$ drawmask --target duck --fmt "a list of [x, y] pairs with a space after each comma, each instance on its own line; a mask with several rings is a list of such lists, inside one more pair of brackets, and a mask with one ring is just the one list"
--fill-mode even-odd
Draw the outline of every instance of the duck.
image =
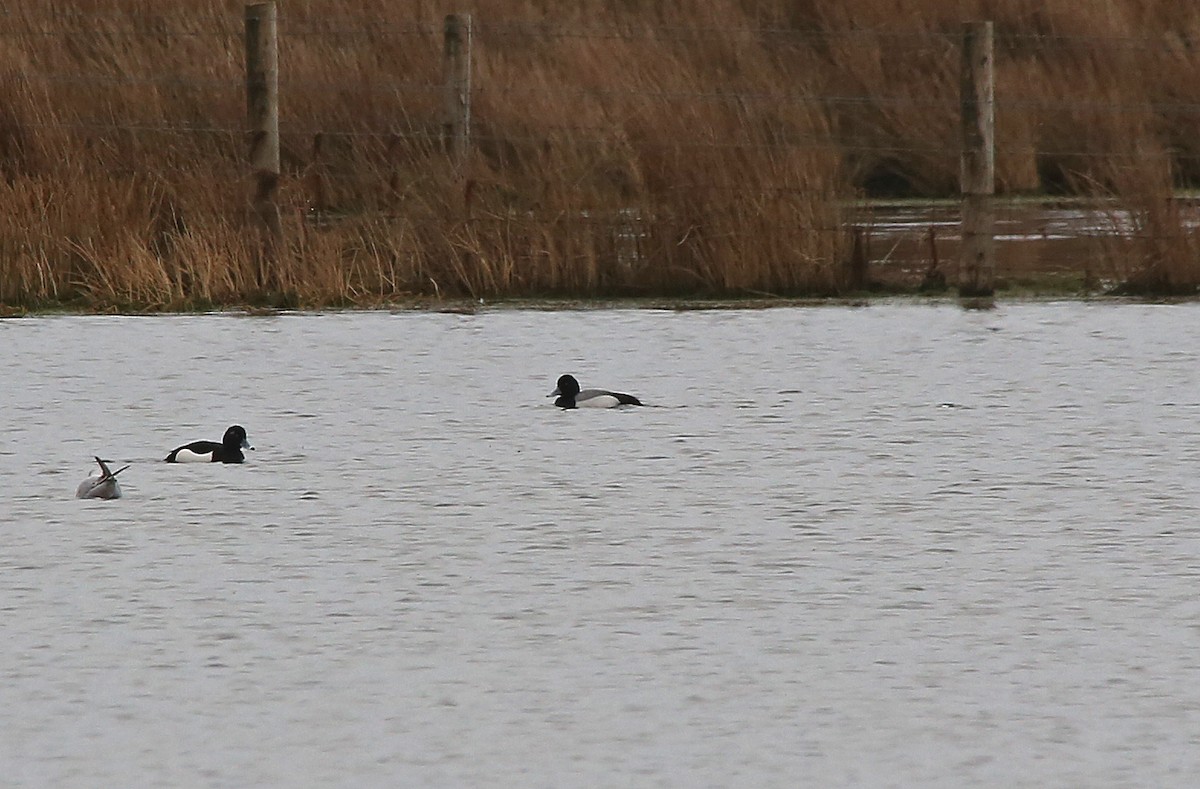
[[639, 399], [629, 394], [597, 389], [591, 389], [581, 390], [579, 383], [574, 376], [567, 374], [560, 377], [557, 381], [556, 387], [547, 397], [557, 397], [554, 404], [562, 409], [571, 409], [579, 407], [590, 407], [609, 408], [625, 405], [643, 406]]
[[248, 442], [246, 430], [241, 425], [233, 425], [226, 430], [220, 443], [209, 441], [195, 441], [172, 450], [164, 460], [169, 463], [194, 462], [244, 463], [243, 449], [255, 450]]
[[94, 498], [99, 499], [121, 499], [122, 493], [116, 476], [130, 467], [127, 465], [113, 473], [104, 460], [95, 455], [94, 458], [100, 468], [100, 474], [96, 476], [90, 476], [78, 485], [76, 497], [82, 499]]

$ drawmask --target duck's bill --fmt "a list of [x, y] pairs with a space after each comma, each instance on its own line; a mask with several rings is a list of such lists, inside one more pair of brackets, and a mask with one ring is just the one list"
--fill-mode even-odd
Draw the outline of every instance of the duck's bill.
[[248, 440], [244, 439], [241, 443], [241, 448], [251, 450], [251, 451], [255, 450], [255, 447], [249, 444]]
[[561, 395], [561, 392], [559, 388], [555, 388], [555, 389], [545, 397], [556, 397]]

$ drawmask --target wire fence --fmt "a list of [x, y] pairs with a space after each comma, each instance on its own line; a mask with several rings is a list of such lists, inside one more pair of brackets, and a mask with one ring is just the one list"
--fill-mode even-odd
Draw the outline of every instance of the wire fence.
[[[563, 39], [616, 40], [634, 42], [688, 42], [777, 39], [792, 41], [883, 41], [917, 48], [958, 47], [958, 30], [907, 30], [892, 26], [860, 26], [841, 28], [765, 24], [750, 26], [646, 24], [641, 18], [625, 24], [569, 23], [532, 19], [491, 19], [479, 15], [474, 26], [477, 35], [499, 39]], [[178, 14], [91, 10], [69, 10], [40, 15], [0, 10], [5, 29], [0, 36], [53, 35], [75, 34], [79, 29], [94, 31], [99, 23], [109, 25], [104, 32], [117, 31], [140, 37], [194, 36], [237, 39], [243, 34], [238, 16], [212, 16], [208, 28], [179, 29]], [[443, 30], [441, 20], [395, 24], [340, 11], [336, 18], [280, 17], [280, 30], [289, 36], [341, 36], [373, 40], [382, 37], [406, 36], [428, 38], [440, 36]], [[998, 45], [1034, 48], [1080, 46], [1102, 50], [1161, 51], [1165, 35], [1174, 35], [1186, 43], [1189, 31], [1183, 29], [1141, 34], [1106, 34], [1031, 32], [1010, 29], [997, 32]]]
[[[960, 154], [958, 137], [960, 32], [876, 28], [838, 30], [783, 26], [689, 26], [575, 25], [476, 16], [471, 31], [474, 62], [466, 100], [471, 106], [471, 146], [544, 150], [565, 143], [578, 148], [617, 148], [643, 155], [811, 155], [838, 160], [847, 182], [830, 193], [837, 199], [896, 196], [879, 186], [881, 173], [905, 180], [915, 196], [948, 197]], [[22, 67], [7, 66], [0, 79], [51, 105], [25, 117], [12, 113], [0, 122], [0, 133], [44, 134], [54, 131], [95, 141], [129, 135], [166, 147], [204, 138], [219, 142], [231, 167], [243, 164], [245, 76], [242, 72], [243, 20], [211, 16], [206, 27], [168, 15], [85, 12], [22, 15], [0, 10], [0, 41], [27, 49]], [[386, 182], [389, 150], [402, 143], [435, 150], [445, 142], [442, 23], [376, 24], [364, 18], [292, 19], [280, 17], [279, 136], [294, 162], [284, 174], [347, 187]], [[996, 158], [1033, 173], [1014, 192], [1064, 185], [1044, 182], [1047, 169], [1084, 172], [1100, 161], [1124, 167], [1164, 162], [1200, 184], [1200, 146], [1190, 128], [1200, 119], [1200, 79], [1186, 83], [1162, 77], [1141, 93], [1093, 86], [1047, 85], [1035, 90], [1014, 75], [996, 85], [995, 110], [1000, 128], [994, 148]], [[868, 52], [885, 60], [873, 70], [841, 72], [843, 81], [799, 73], [793, 83], [773, 84], [758, 74], [730, 74], [724, 83], [707, 70], [693, 85], [655, 84], [652, 77], [624, 78], [617, 63], [608, 82], [545, 65], [533, 81], [507, 61], [531, 62], [530, 47], [605, 47], [613, 43], [656, 48], [720, 47], [759, 54], [782, 75], [783, 64], [817, 64], [839, 75], [838, 53]], [[996, 57], [1000, 70], [1063, 58], [1111, 64], [1115, 74], [1131, 61], [1175, 58], [1181, 73], [1193, 66], [1189, 38], [1173, 31], [1125, 36], [1037, 34], [1003, 29], [996, 34]], [[829, 187], [759, 178], [739, 180], [699, 170], [683, 181], [660, 187], [664, 192], [733, 193], [749, 198], [811, 195]], [[645, 106], [667, 116], [720, 111], [735, 122], [713, 128], [677, 123], [668, 134], [630, 133], [629, 124]], [[1112, 190], [1091, 194], [1097, 214], [1076, 227], [1078, 236], [1139, 235], [1143, 231], [1127, 223], [1098, 221], [1111, 207]], [[376, 146], [357, 171], [319, 147], [335, 137]], [[120, 55], [148, 47], [159, 53], [182, 43], [212, 58], [190, 57], [173, 73], [153, 57]], [[921, 254], [934, 220], [923, 218], [881, 230], [884, 239], [919, 233]], [[588, 108], [591, 118], [568, 124], [536, 109], [557, 105]], [[1025, 221], [1027, 204], [999, 205], [999, 223]], [[855, 224], [880, 223], [879, 215], [856, 207], [844, 214]], [[496, 118], [492, 109], [531, 106], [530, 117], [515, 123], [511, 110]], [[815, 232], [846, 233], [847, 225], [812, 225]], [[1148, 136], [1130, 139], [1117, 132], [1132, 128]], [[599, 213], [569, 221], [607, 222]], [[915, 175], [931, 170], [940, 175], [925, 182]], [[478, 221], [511, 221], [506, 217], [476, 216]], [[113, 166], [113, 176], [136, 172]], [[628, 215], [612, 223], [629, 228]]]
[[[485, 84], [472, 87], [473, 95], [506, 97], [536, 96], [548, 99], [589, 98], [649, 99], [656, 102], [686, 104], [728, 104], [807, 105], [819, 107], [864, 107], [876, 109], [957, 110], [958, 100], [954, 97], [938, 98], [820, 93], [764, 92], [734, 89], [723, 91], [580, 88], [568, 85], [514, 85], [490, 86]], [[32, 83], [105, 87], [165, 87], [201, 90], [216, 89], [234, 92], [241, 90], [242, 80], [236, 77], [221, 79], [202, 79], [156, 74], [135, 75], [72, 73], [23, 73], [22, 78]], [[1200, 114], [1200, 102], [1141, 100], [1137, 101], [1005, 99], [1000, 101], [1005, 112], [1075, 112], [1114, 115], [1149, 112], [1157, 114]], [[391, 80], [387, 75], [377, 75], [368, 85], [353, 81], [325, 81], [306, 78], [290, 79], [285, 76], [281, 79], [281, 87], [316, 92], [371, 94], [390, 96], [436, 94], [444, 90], [444, 85], [435, 82], [417, 83]]]
[[[585, 87], [568, 83], [493, 84], [476, 75], [469, 90], [474, 100], [537, 100], [541, 102], [623, 100], [684, 107], [727, 105], [741, 110], [751, 104], [775, 108], [798, 106], [833, 111], [862, 109], [878, 113], [899, 111], [957, 113], [959, 96], [944, 90], [936, 95], [921, 87], [907, 87], [905, 96], [881, 93], [887, 86], [859, 93], [812, 90], [758, 90], [741, 85], [688, 90], [589, 85]], [[618, 40], [636, 42], [703, 41], [707, 35], [725, 41], [743, 36], [755, 39], [769, 37], [880, 42], [890, 40], [937, 42], [949, 48], [943, 56], [947, 73], [952, 75], [957, 43], [950, 35], [884, 30], [819, 31], [782, 28], [727, 30], [712, 28], [671, 28], [636, 32], [597, 28], [577, 30], [553, 29], [538, 23], [510, 22], [476, 27], [476, 48], [485, 49], [490, 43], [504, 49], [525, 38], [566, 38], [584, 41]], [[20, 81], [49, 88], [69, 86], [91, 93], [147, 88], [220, 93], [230, 107], [243, 100], [244, 75], [232, 72], [222, 77], [163, 73], [157, 70], [134, 74], [123, 68], [106, 73], [100, 68], [70, 71], [31, 68], [20, 71]], [[1071, 113], [1107, 118], [1147, 115], [1180, 123], [1200, 118], [1200, 100], [1162, 99], [1153, 96], [1086, 98], [1011, 96], [1001, 83], [996, 92], [997, 114], [1010, 122], [1020, 116]], [[210, 36], [225, 42], [230, 52], [240, 57], [240, 30], [210, 31], [165, 31], [141, 17], [89, 13], [26, 21], [0, 32], [0, 38], [21, 39], [39, 35], [85, 37], [74, 46], [85, 47], [90, 30], [64, 26], [64, 22], [92, 25], [98, 16], [123, 26], [103, 31], [106, 37], [118, 32], [133, 40]], [[412, 81], [381, 69], [371, 74], [355, 74], [340, 78], [289, 73], [285, 63], [280, 76], [280, 91], [391, 98], [399, 105], [407, 98], [437, 98], [446, 88], [440, 80]], [[798, 135], [782, 126], [778, 141], [692, 139], [646, 145], [691, 148], [775, 148], [834, 147], [891, 154], [945, 152], [945, 145], [886, 144], [860, 137], [852, 130], [824, 135]], [[226, 126], [132, 120], [97, 123], [77, 118], [23, 123], [27, 127], [101, 131], [115, 129], [183, 134], [240, 133], [245, 129], [236, 122]], [[302, 36], [329, 43], [352, 38], [364, 47], [387, 36], [421, 36], [436, 50], [441, 29], [433, 24], [371, 30], [281, 26], [281, 37]], [[1008, 36], [1049, 52], [1065, 41], [1083, 45], [1099, 57], [1124, 49], [1161, 53], [1162, 40], [1138, 37]], [[1094, 146], [1073, 149], [1006, 146], [1000, 139], [995, 147], [999, 154], [1019, 150], [1025, 154], [1096, 158], [1158, 156], [1156, 152]], [[369, 130], [357, 125], [324, 123], [319, 126], [284, 114], [284, 133], [390, 137], [394, 129]], [[532, 143], [578, 131], [575, 127], [547, 126], [538, 137], [506, 138]], [[1200, 158], [1200, 152], [1168, 147], [1167, 153], [1190, 159]], [[600, 144], [611, 138], [576, 139], [582, 144]]]

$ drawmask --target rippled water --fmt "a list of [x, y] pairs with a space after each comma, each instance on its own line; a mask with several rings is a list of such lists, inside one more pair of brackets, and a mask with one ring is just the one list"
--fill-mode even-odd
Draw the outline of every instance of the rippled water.
[[[5, 431], [0, 460], [7, 496], [0, 504], [0, 710], [0, 769], [8, 786], [1157, 786], [1192, 786], [1200, 772], [1200, 307], [1063, 304], [1010, 304], [990, 313], [917, 305], [676, 313], [641, 311], [158, 317], [62, 317], [0, 321]], [[158, 463], [177, 443], [219, 435], [239, 421], [257, 448], [243, 467]], [[639, 395], [650, 408], [560, 412], [544, 397], [560, 373]], [[73, 499], [96, 454], [130, 465], [119, 502]]]

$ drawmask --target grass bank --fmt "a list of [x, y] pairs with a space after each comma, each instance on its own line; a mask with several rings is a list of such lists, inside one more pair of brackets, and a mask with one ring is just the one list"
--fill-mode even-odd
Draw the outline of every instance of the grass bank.
[[[1085, 15], [1072, 0], [969, 2], [854, 0], [676, 0], [571, 4], [517, 0], [471, 3], [314, 0], [280, 5], [283, 244], [265, 257], [250, 208], [243, 82], [242, 2], [208, 0], [13, 0], [0, 44], [0, 303], [16, 308], [62, 305], [82, 309], [200, 309], [235, 304], [287, 307], [355, 306], [505, 298], [828, 296], [854, 292], [854, 200], [874, 196], [947, 197], [956, 193], [958, 166], [958, 35], [964, 19], [993, 18], [997, 32], [997, 179], [1001, 193], [1095, 196], [1119, 202], [1131, 220], [1091, 263], [1132, 292], [1193, 294], [1200, 279], [1196, 232], [1171, 195], [1200, 181], [1200, 68], [1200, 8], [1184, 0], [1116, 0], [1091, 4]], [[442, 20], [449, 11], [473, 14], [473, 148], [460, 168], [441, 149]]]

